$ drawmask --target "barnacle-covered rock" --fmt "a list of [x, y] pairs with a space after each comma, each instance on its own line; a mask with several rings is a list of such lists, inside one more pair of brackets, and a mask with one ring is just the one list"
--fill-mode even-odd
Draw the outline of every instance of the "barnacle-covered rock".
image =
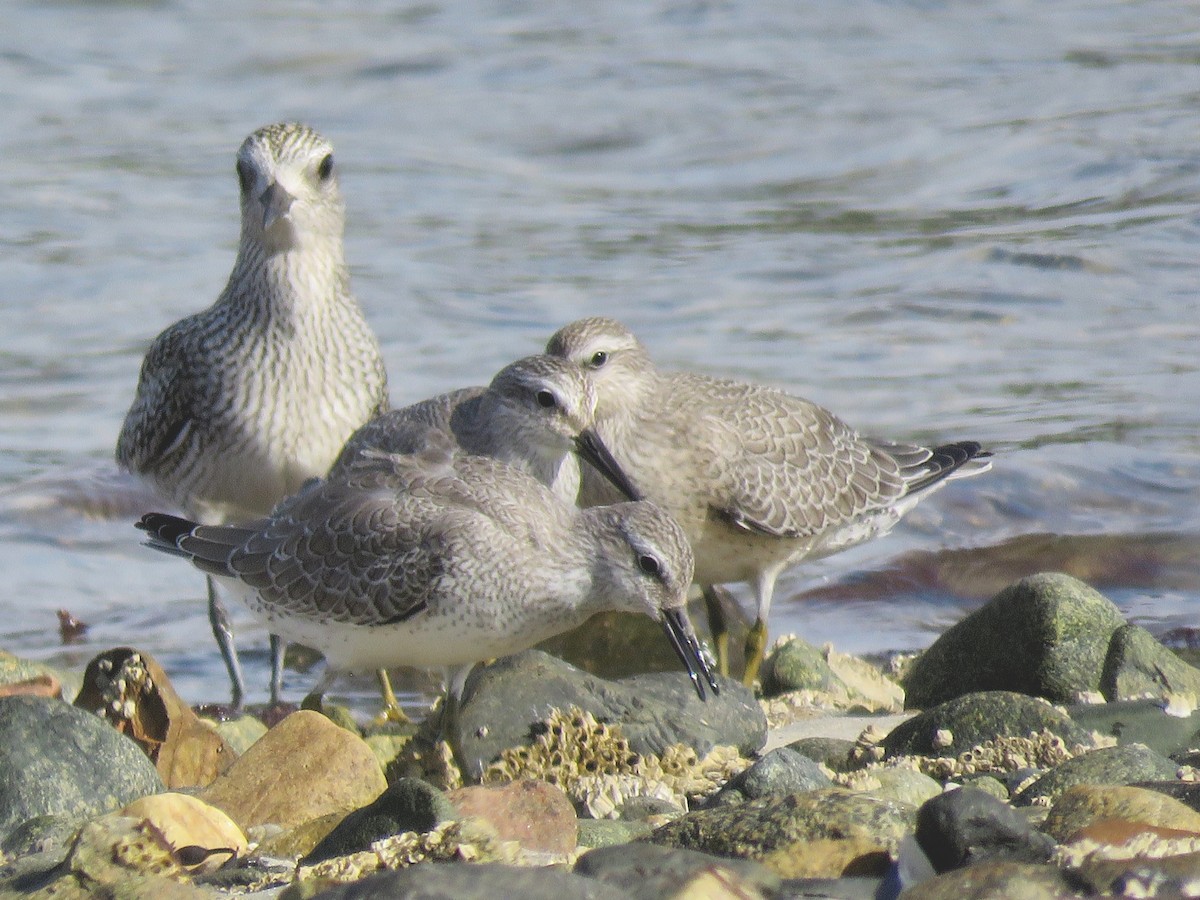
[[443, 822], [427, 833], [404, 832], [372, 843], [369, 850], [327, 859], [310, 866], [301, 866], [297, 871], [297, 881], [315, 880], [332, 884], [354, 882], [379, 871], [396, 870], [425, 861], [514, 862], [519, 854], [517, 842], [500, 840], [492, 827], [481, 819], [469, 818]]
[[734, 747], [715, 747], [701, 759], [692, 748], [677, 744], [666, 748], [661, 756], [634, 752], [619, 726], [598, 721], [592, 714], [573, 706], [565, 711], [555, 710], [536, 727], [534, 743], [502, 751], [500, 759], [484, 772], [483, 783], [497, 783], [532, 778], [559, 785], [579, 808], [593, 817], [616, 818], [624, 802], [632, 797], [651, 796], [668, 800], [682, 810], [687, 808], [687, 797], [707, 795], [749, 764]]
[[137, 743], [155, 765], [168, 788], [201, 787], [209, 784], [233, 763], [236, 754], [220, 735], [203, 723], [175, 692], [166, 674], [150, 655], [123, 646], [104, 652], [90, 662], [85, 672], [83, 685], [74, 701], [76, 706], [94, 712]]

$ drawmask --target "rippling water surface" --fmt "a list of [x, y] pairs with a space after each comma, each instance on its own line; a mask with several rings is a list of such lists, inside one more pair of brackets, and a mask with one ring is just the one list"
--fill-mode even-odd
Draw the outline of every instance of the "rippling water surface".
[[[348, 209], [347, 242], [355, 289], [383, 344], [397, 404], [486, 379], [507, 361], [536, 350], [556, 327], [583, 314], [611, 314], [633, 325], [660, 364], [773, 383], [827, 405], [864, 431], [898, 439], [979, 438], [996, 450], [994, 472], [939, 492], [887, 538], [786, 574], [777, 591], [771, 626], [856, 652], [918, 647], [1016, 576], [1051, 568], [1080, 574], [1157, 632], [1194, 625], [1200, 585], [1200, 321], [1197, 299], [1200, 237], [1200, 28], [1192, 3], [829, 3], [765, 0], [718, 2], [301, 4], [168, 2], [9, 2], [0, 39], [0, 384], [0, 648], [73, 663], [120, 642], [155, 652], [189, 700], [224, 698], [226, 678], [208, 633], [201, 579], [184, 565], [148, 552], [103, 484], [87, 488], [87, 504], [55, 504], [107, 465], [148, 342], [163, 326], [213, 301], [231, 268], [238, 227], [233, 153], [249, 130], [282, 117], [308, 120], [335, 142]], [[84, 645], [60, 647], [54, 612], [63, 607], [93, 624]], [[265, 695], [265, 653], [248, 653], [253, 700]], [[264, 647], [263, 631], [243, 619], [241, 646]], [[311, 676], [290, 673], [289, 694], [306, 690]], [[116, 513], [83, 519], [79, 505]]]

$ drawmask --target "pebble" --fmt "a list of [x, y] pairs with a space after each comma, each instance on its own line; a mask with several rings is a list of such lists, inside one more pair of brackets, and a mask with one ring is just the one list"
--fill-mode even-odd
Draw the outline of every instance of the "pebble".
[[816, 762], [788, 748], [784, 747], [770, 752], [727, 782], [709, 801], [709, 806], [729, 805], [771, 796], [777, 796], [831, 786], [830, 779]]
[[523, 780], [497, 787], [471, 786], [452, 790], [446, 797], [459, 816], [482, 818], [492, 825], [501, 840], [515, 841], [526, 851], [565, 855], [575, 850], [577, 845], [576, 815], [573, 805], [561, 788], [540, 781]]
[[333, 724], [319, 713], [303, 710], [293, 713], [269, 731], [244, 753], [224, 774], [199, 794], [200, 798], [224, 811], [244, 829], [269, 822], [288, 829], [331, 812], [344, 812], [370, 803], [388, 787], [376, 756], [361, 738]]
[[224, 812], [192, 796], [174, 792], [168, 792], [137, 799], [120, 811], [121, 815], [147, 822], [154, 827], [174, 850], [181, 865], [191, 873], [212, 872], [228, 861], [246, 855], [247, 841], [241, 830]]
[[347, 814], [302, 861], [304, 865], [312, 865], [327, 859], [367, 850], [374, 841], [406, 832], [428, 833], [441, 823], [458, 819], [459, 815], [453, 803], [443, 792], [417, 778], [402, 778], [391, 785], [370, 803]]
[[937, 871], [942, 872], [989, 860], [1003, 859], [1012, 861], [1044, 863], [1049, 860], [1055, 846], [1053, 839], [1032, 827], [1028, 820], [1006, 803], [978, 789], [965, 787], [946, 792], [925, 802], [917, 812], [916, 838], [925, 854]]

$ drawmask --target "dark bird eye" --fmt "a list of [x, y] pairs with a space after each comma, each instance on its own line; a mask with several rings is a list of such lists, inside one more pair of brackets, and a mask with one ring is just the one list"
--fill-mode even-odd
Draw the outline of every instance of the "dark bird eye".
[[239, 159], [236, 164], [236, 170], [240, 186], [242, 193], [248, 193], [253, 186], [253, 173], [250, 166], [245, 160]]
[[546, 409], [553, 409], [556, 405], [556, 400], [552, 392], [548, 390], [541, 390], [536, 393], [535, 398], [539, 406]]
[[596, 351], [590, 359], [590, 366], [597, 369], [603, 367], [608, 360], [608, 353], [604, 351]]
[[321, 161], [317, 170], [317, 174], [322, 181], [328, 180], [333, 170], [333, 159], [332, 154], [327, 154]]
[[638, 559], [638, 563], [639, 567], [643, 573], [653, 576], [658, 576], [660, 573], [660, 564], [657, 558], [648, 554], [641, 554]]

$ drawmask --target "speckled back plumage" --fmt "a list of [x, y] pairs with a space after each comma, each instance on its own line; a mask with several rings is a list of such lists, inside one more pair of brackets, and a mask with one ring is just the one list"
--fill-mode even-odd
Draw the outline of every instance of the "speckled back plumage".
[[144, 359], [136, 395], [118, 439], [116, 457], [120, 466], [147, 477], [160, 492], [198, 519], [215, 522], [260, 517], [309, 478], [323, 474], [353, 430], [387, 407], [386, 375], [377, 342], [350, 291], [343, 250], [344, 208], [328, 142], [307, 126], [287, 123], [261, 128], [246, 139], [237, 155], [242, 217], [238, 255], [225, 289], [212, 306], [171, 326], [156, 338]]
[[459, 452], [496, 458], [520, 469], [547, 485], [563, 500], [574, 504], [581, 484], [579, 466], [572, 441], [593, 423], [595, 396], [588, 379], [569, 361], [546, 355], [535, 355], [517, 361], [500, 370], [487, 387], [464, 388], [400, 409], [390, 411], [368, 422], [351, 436], [329, 472], [332, 478], [346, 471], [368, 452], [411, 454], [423, 450], [431, 432], [443, 433]]

